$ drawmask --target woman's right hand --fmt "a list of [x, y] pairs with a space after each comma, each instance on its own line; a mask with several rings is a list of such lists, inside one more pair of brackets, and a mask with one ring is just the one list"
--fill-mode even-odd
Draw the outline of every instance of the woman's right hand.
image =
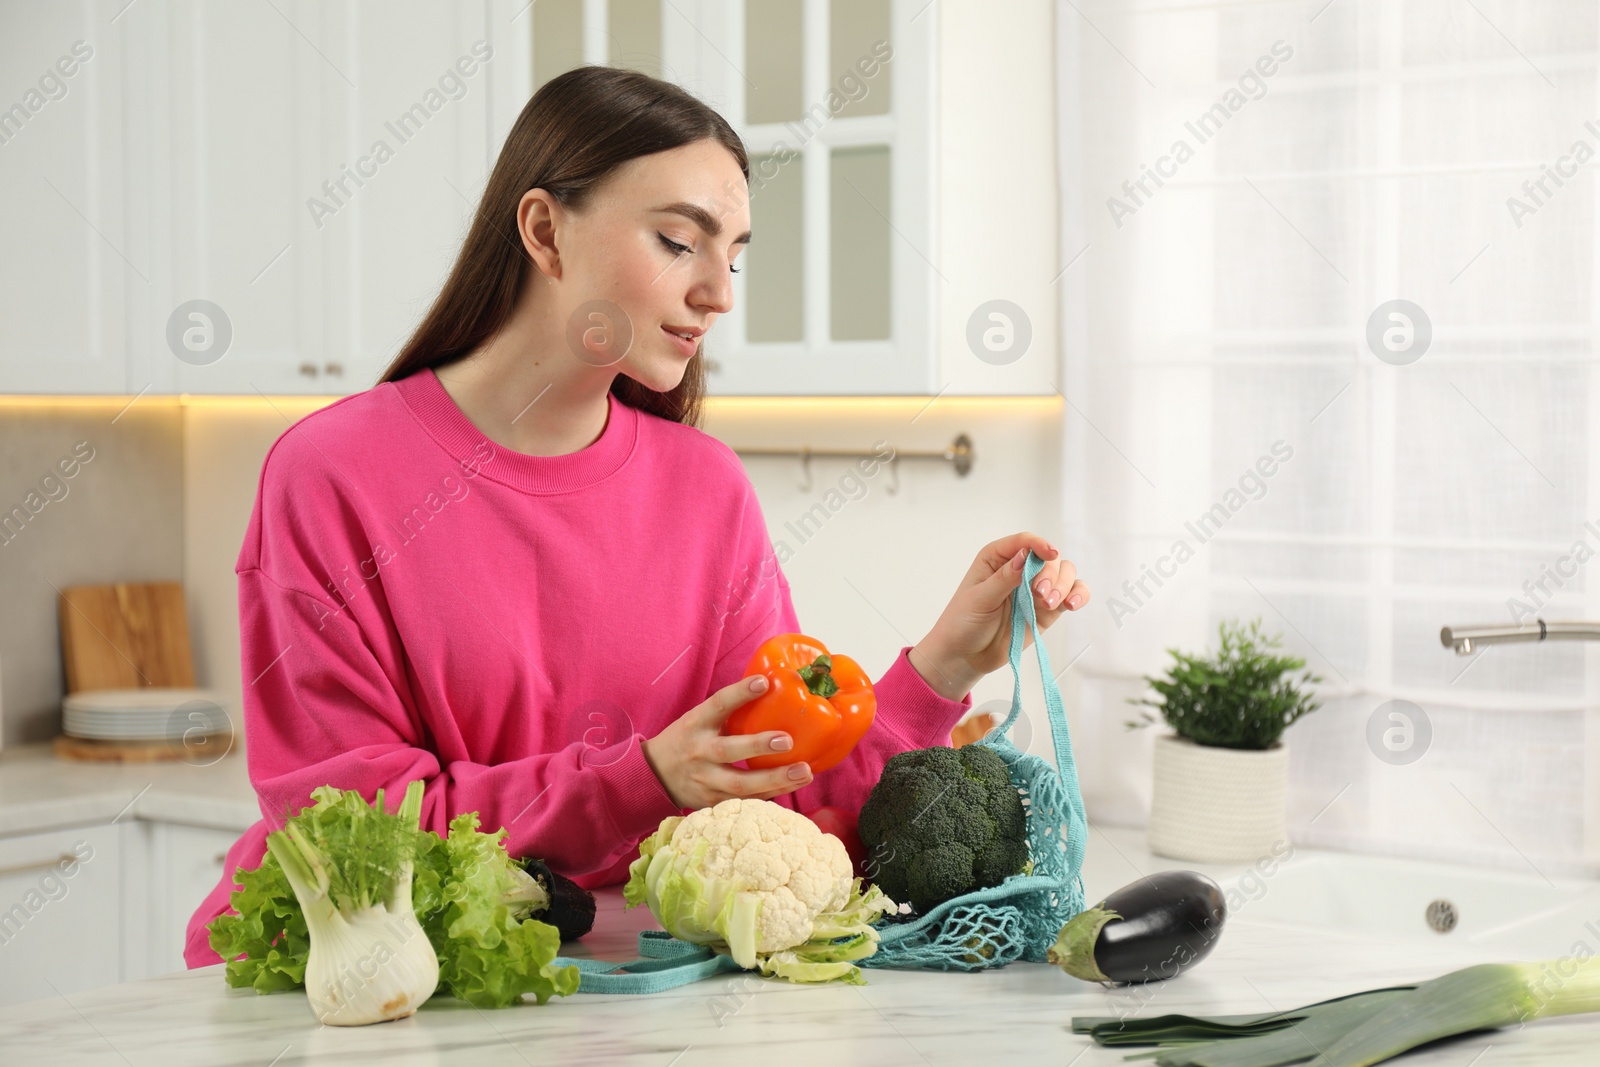
[[779, 730], [746, 735], [721, 736], [720, 730], [728, 717], [737, 708], [767, 691], [767, 678], [754, 674], [719, 690], [642, 745], [645, 758], [673, 801], [686, 810], [706, 807], [731, 798], [770, 799], [806, 786], [813, 778], [805, 762], [763, 770], [745, 770], [728, 765], [754, 756], [793, 749], [792, 737]]

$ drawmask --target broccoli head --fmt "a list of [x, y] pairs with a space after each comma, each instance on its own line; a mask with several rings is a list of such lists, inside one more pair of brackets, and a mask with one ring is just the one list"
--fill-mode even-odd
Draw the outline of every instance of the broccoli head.
[[962, 894], [996, 885], [1025, 868], [1029, 858], [1024, 807], [1003, 760], [991, 748], [972, 743], [958, 749], [942, 746], [901, 752], [890, 759], [860, 813], [857, 830], [868, 857], [865, 865], [872, 881], [894, 901], [909, 903], [919, 914]]

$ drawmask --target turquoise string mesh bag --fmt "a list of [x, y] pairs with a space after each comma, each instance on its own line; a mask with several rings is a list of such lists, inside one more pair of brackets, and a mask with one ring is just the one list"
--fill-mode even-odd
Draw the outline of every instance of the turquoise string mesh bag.
[[[978, 743], [994, 750], [1008, 766], [1011, 779], [1023, 798], [1032, 871], [950, 900], [909, 922], [884, 921], [876, 925], [882, 939], [875, 954], [858, 962], [863, 967], [932, 968], [942, 970], [978, 970], [1022, 960], [1043, 963], [1063, 924], [1086, 908], [1081, 873], [1085, 850], [1087, 826], [1066, 718], [1049, 660], [1036, 625], [1031, 584], [1044, 563], [1029, 551], [1020, 587], [1013, 592], [1009, 659], [1014, 681], [1012, 704], [1007, 718]], [[1057, 766], [1015, 747], [1008, 735], [1022, 712], [1022, 663], [1024, 633], [1031, 633], [1041, 676]]]

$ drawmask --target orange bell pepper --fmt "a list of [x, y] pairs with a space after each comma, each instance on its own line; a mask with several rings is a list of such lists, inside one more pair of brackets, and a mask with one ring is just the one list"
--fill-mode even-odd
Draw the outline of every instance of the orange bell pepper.
[[860, 666], [847, 656], [830, 654], [820, 642], [801, 634], [784, 634], [768, 639], [753, 654], [744, 676], [764, 675], [769, 681], [769, 690], [734, 710], [721, 728], [724, 735], [743, 735], [777, 730], [791, 735], [795, 746], [789, 751], [747, 758], [746, 765], [752, 769], [765, 769], [801, 762], [808, 763], [814, 776], [832, 768], [849, 754], [873, 722], [876, 704], [871, 682]]

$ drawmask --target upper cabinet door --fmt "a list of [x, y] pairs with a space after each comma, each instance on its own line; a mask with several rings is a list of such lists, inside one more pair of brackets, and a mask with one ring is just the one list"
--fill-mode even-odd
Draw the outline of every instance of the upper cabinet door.
[[0, 322], [0, 393], [346, 394], [371, 386], [429, 307], [451, 265], [504, 136], [531, 93], [532, 17], [525, 0], [443, 3], [432, 0], [281, 0], [275, 3], [202, 3], [195, 0], [110, 0], [92, 5], [13, 5], [0, 14], [0, 65], [31, 74], [18, 104], [0, 117], [0, 191], [16, 209], [0, 213], [0, 278], [11, 298]]
[[[508, 88], [528, 78], [528, 47], [515, 48], [516, 13], [511, 4], [442, 4], [428, 0], [360, 0], [338, 4], [175, 4], [168, 82], [152, 103], [171, 125], [170, 306], [175, 314], [154, 380], [162, 392], [348, 394], [371, 386], [421, 319], [451, 266], [504, 133]], [[188, 337], [217, 343], [195, 352], [182, 339]]]
[[152, 41], [151, 79], [127, 106], [155, 129], [166, 148], [160, 195], [153, 204], [163, 300], [144, 329], [146, 364], [135, 367], [135, 391], [148, 384], [154, 392], [265, 394], [330, 391], [322, 368], [348, 364], [348, 353], [339, 348], [334, 300], [340, 248], [311, 210], [325, 180], [341, 178], [335, 162], [344, 115], [357, 91], [344, 35], [350, 12], [344, 5], [281, 4], [202, 4], [170, 0], [124, 16], [162, 25]]
[[81, 4], [12, 4], [0, 14], [0, 69], [8, 73], [0, 112], [0, 291], [6, 295], [0, 322], [0, 393], [121, 393], [127, 389], [128, 315], [151, 296], [153, 268], [132, 197], [123, 195], [148, 157], [141, 157], [140, 130], [126, 128], [119, 104], [137, 64], [130, 61], [128, 25], [100, 7]]
[[932, 333], [940, 277], [934, 243], [933, 132], [935, 12], [925, 0], [541, 0], [534, 10], [534, 85], [585, 62], [636, 68], [684, 86], [720, 112], [740, 135], [750, 157], [749, 202], [752, 238], [734, 281], [734, 305], [705, 338], [710, 392], [723, 395], [919, 394], [934, 392], [939, 366]]

